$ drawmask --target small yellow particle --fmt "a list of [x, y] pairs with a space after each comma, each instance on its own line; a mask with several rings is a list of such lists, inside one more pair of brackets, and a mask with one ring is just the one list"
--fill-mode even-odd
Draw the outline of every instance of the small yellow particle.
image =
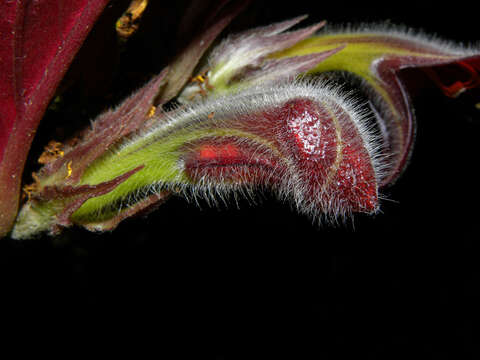
[[39, 189], [39, 179], [38, 175], [34, 172], [31, 174], [34, 181], [32, 184], [26, 185], [23, 187], [22, 200], [23, 201], [26, 197], [27, 201], [31, 199], [33, 193], [37, 192]]
[[139, 22], [141, 18], [144, 13], [148, 3], [148, 0], [132, 0], [128, 8], [121, 17], [117, 20], [116, 25], [116, 30], [118, 35], [121, 40], [125, 41], [137, 31], [139, 27]]
[[38, 188], [37, 184], [35, 183], [31, 183], [33, 184], [25, 185], [23, 188], [22, 199], [23, 201], [26, 197], [27, 200], [30, 200], [32, 196], [32, 193], [37, 192]]
[[475, 108], [478, 110], [480, 110], [480, 102], [475, 104]]
[[192, 78], [191, 78], [190, 82], [195, 83], [197, 83], [198, 89], [197, 91], [193, 92], [189, 100], [191, 100], [197, 96], [199, 94], [204, 97], [208, 96], [207, 95], [207, 91], [213, 90], [214, 88], [209, 82], [209, 78], [208, 76], [209, 72], [208, 68], [198, 75]]
[[156, 108], [155, 106], [152, 106], [149, 111], [147, 115], [147, 118], [149, 118], [153, 116], [155, 114]]
[[203, 75], [198, 75], [192, 79], [192, 82], [197, 82], [197, 81], [201, 83], [205, 82], [205, 79]]
[[52, 161], [64, 156], [64, 152], [62, 149], [63, 145], [59, 142], [53, 140], [48, 143], [43, 152], [40, 156], [38, 160], [38, 163], [43, 164], [45, 164]]
[[72, 174], [72, 160], [70, 160], [67, 164], [67, 174], [66, 179], [70, 177]]

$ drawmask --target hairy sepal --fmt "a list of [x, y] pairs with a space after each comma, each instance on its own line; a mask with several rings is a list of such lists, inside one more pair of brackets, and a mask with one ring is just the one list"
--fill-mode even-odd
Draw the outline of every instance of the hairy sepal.
[[110, 192], [134, 173], [144, 166], [140, 163], [136, 166], [121, 173], [105, 174], [105, 180], [94, 184], [86, 184], [81, 181], [85, 171], [116, 144], [142, 126], [147, 119], [157, 93], [164, 83], [167, 70], [165, 70], [153, 78], [133, 95], [122, 102], [117, 108], [110, 110], [99, 116], [89, 129], [65, 146], [63, 155], [55, 160], [49, 162], [34, 176], [35, 180], [28, 200], [21, 209], [17, 217], [11, 236], [19, 239], [33, 236], [39, 232], [48, 231], [52, 234], [58, 233], [61, 227], [71, 226], [70, 216], [89, 199]]
[[207, 65], [200, 71], [200, 75], [193, 79], [194, 81], [183, 90], [179, 97], [180, 102], [187, 103], [206, 95], [225, 93], [268, 82], [277, 82], [287, 79], [291, 79], [313, 68], [319, 63], [341, 50], [344, 46], [340, 45], [326, 51], [320, 51], [301, 56], [291, 57], [287, 59], [273, 59], [268, 57], [273, 53], [289, 48], [295, 44], [311, 36], [326, 23], [322, 22], [302, 29], [284, 32], [308, 17], [300, 16], [290, 20], [246, 31], [242, 33], [229, 36], [214, 48], [206, 61]]
[[[205, 3], [200, 3], [192, 2], [183, 21], [184, 26], [187, 20], [191, 20], [189, 17], [193, 11], [197, 17], [199, 9], [211, 13], [205, 24], [203, 24], [203, 29], [196, 29], [198, 34], [176, 57], [170, 67], [171, 69], [167, 78], [166, 85], [159, 95], [159, 101], [163, 103], [170, 100], [177, 95], [191, 77], [194, 69], [203, 55], [212, 43], [217, 37], [234, 18], [248, 6], [251, 0], [237, 0], [233, 1], [223, 0], [216, 0], [212, 7], [216, 10], [205, 9]], [[188, 28], [191, 24], [184, 27]]]

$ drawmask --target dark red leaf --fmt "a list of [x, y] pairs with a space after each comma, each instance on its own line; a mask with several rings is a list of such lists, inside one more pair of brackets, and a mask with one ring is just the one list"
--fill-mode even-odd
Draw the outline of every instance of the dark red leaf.
[[96, 19], [109, 0], [16, 0], [0, 1], [0, 66], [1, 70], [0, 75], [0, 142], [0, 237], [8, 232], [17, 211], [21, 176], [30, 145], [39, 122], [60, 81]]

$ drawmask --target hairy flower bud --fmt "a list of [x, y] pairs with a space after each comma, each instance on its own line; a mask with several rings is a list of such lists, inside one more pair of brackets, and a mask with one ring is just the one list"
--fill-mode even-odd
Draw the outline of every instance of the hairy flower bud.
[[[203, 197], [213, 201], [230, 193], [248, 193], [261, 188], [270, 188], [282, 199], [291, 201], [298, 210], [317, 219], [324, 217], [335, 219], [356, 212], [374, 213], [378, 208], [378, 185], [382, 177], [376, 136], [368, 124], [368, 120], [359, 108], [335, 87], [321, 83], [294, 82], [254, 87], [232, 95], [215, 97], [164, 114], [156, 120], [157, 124], [125, 141], [90, 165], [84, 172], [78, 185], [79, 189], [104, 184], [120, 177], [126, 177], [106, 193], [88, 199], [68, 217], [72, 223], [83, 225], [91, 229], [103, 229], [100, 224], [118, 216], [119, 209], [131, 208], [153, 194], [160, 194], [172, 191], [182, 194], [188, 198]], [[50, 218], [52, 227], [65, 206], [62, 201], [50, 198], [45, 201], [38, 195], [21, 213], [14, 235], [19, 238], [31, 236], [35, 231], [21, 232], [25, 229], [36, 230], [26, 225], [39, 208], [55, 209]]]

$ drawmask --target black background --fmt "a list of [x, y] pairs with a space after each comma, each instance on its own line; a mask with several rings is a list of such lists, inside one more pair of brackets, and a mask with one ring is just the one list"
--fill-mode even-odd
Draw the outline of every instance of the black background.
[[[480, 357], [477, 335], [480, 272], [478, 250], [478, 135], [480, 131], [480, 114], [460, 100], [447, 100], [436, 91], [427, 91], [414, 98], [418, 128], [416, 145], [409, 168], [396, 184], [385, 190], [380, 214], [373, 217], [357, 216], [345, 226], [313, 226], [309, 220], [267, 194], [259, 197], [257, 203], [241, 202], [239, 210], [234, 206], [215, 208], [197, 206], [175, 197], [147, 217], [125, 221], [113, 233], [94, 234], [75, 228], [54, 239], [46, 237], [19, 242], [4, 238], [0, 242], [0, 308], [4, 329], [21, 343], [18, 348], [55, 349], [67, 345], [65, 356], [100, 344], [107, 355], [115, 351], [150, 351], [163, 358], [261, 359], [341, 359], [353, 356], [371, 359], [402, 359], [416, 354], [424, 359], [472, 359]], [[97, 25], [67, 78], [61, 105], [47, 112], [32, 149], [29, 170], [35, 170], [34, 159], [51, 137], [62, 138], [107, 106], [113, 104], [162, 68], [176, 44], [170, 33], [181, 11], [181, 2], [168, 12], [168, 4], [152, 1], [138, 34], [119, 50], [109, 33]], [[399, 2], [256, 2], [232, 25], [232, 29], [266, 24], [309, 12], [308, 23], [326, 19], [331, 23], [386, 21], [407, 25], [459, 41], [473, 42], [479, 39], [476, 13], [464, 2], [403, 1]], [[118, 0], [99, 24], [108, 23], [124, 9]]]

